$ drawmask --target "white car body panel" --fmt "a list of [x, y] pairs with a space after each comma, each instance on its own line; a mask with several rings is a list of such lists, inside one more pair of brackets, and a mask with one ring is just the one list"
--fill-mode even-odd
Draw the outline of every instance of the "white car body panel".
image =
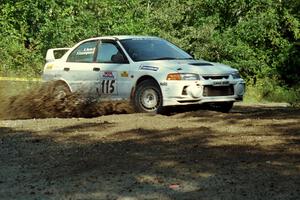
[[[210, 62], [202, 60], [158, 60], [134, 62], [118, 40], [137, 38], [147, 38], [160, 39], [155, 37], [133, 36], [113, 36], [111, 37], [101, 37], [88, 39], [80, 42], [70, 49], [59, 59], [54, 59], [47, 53], [49, 59], [44, 68], [43, 79], [46, 81], [62, 81], [66, 83], [72, 92], [81, 91], [95, 97], [100, 97], [107, 96], [112, 99], [123, 99], [130, 100], [131, 96], [135, 89], [140, 78], [147, 77], [154, 79], [160, 87], [163, 99], [162, 106], [170, 106], [194, 104], [221, 102], [231, 102], [238, 101], [243, 99], [245, 84], [244, 80], [240, 78], [234, 78], [231, 74], [238, 71], [224, 64]], [[86, 42], [96, 40], [114, 40], [120, 47], [126, 56], [129, 62], [125, 64], [111, 63], [98, 63], [68, 62], [67, 60], [71, 53], [80, 45]], [[199, 74], [200, 80], [167, 80], [168, 73], [190, 73]], [[215, 95], [205, 95], [204, 90], [222, 93], [222, 88], [226, 89], [231, 86], [234, 92], [229, 95]], [[207, 77], [220, 77], [216, 79]], [[49, 50], [53, 52], [54, 48]], [[185, 92], [182, 91], [185, 87]]]

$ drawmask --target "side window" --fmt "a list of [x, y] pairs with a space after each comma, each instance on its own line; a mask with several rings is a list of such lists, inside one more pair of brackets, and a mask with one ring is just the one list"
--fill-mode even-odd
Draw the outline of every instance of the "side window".
[[99, 42], [96, 61], [100, 63], [128, 63], [128, 61], [117, 46], [112, 42], [108, 42], [104, 41], [100, 43]]
[[88, 41], [90, 42], [86, 42], [77, 47], [69, 56], [67, 60], [67, 62], [84, 62], [88, 63], [93, 62], [94, 58], [94, 55], [98, 41]]

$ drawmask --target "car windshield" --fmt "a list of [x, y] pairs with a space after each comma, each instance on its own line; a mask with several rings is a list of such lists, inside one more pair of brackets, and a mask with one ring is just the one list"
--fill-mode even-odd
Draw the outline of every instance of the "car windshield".
[[125, 39], [120, 41], [123, 46], [133, 61], [138, 61], [159, 60], [175, 60], [194, 59], [190, 55], [176, 46], [165, 40], [159, 39], [153, 38], [155, 39], [149, 38], [139, 38], [135, 39]]

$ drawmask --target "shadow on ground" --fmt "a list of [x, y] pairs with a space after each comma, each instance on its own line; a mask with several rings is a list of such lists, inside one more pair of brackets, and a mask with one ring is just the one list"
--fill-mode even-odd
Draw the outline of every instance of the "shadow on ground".
[[[210, 111], [200, 111], [180, 114], [173, 117], [181, 117], [200, 122], [211, 123], [217, 120], [224, 120], [237, 125], [244, 120], [275, 119], [273, 120], [291, 119], [291, 123], [273, 126], [266, 124], [267, 132], [260, 135], [269, 134], [269, 130], [281, 138], [281, 143], [268, 148], [259, 145], [243, 144], [211, 145], [209, 141], [224, 137], [222, 132], [208, 126], [200, 126], [196, 128], [172, 128], [163, 130], [138, 128], [116, 132], [108, 137], [96, 140], [79, 132], [89, 129], [104, 131], [119, 124], [109, 122], [93, 123], [88, 122], [49, 130], [49, 134], [45, 136], [38, 136], [35, 132], [4, 127], [0, 127], [0, 189], [0, 198], [11, 199], [21, 197], [25, 199], [43, 198], [78, 199], [138, 199], [259, 199], [300, 199], [300, 193], [299, 110], [275, 108], [248, 108], [236, 107], [231, 114], [223, 114]], [[57, 141], [55, 136], [79, 131], [67, 140]]]

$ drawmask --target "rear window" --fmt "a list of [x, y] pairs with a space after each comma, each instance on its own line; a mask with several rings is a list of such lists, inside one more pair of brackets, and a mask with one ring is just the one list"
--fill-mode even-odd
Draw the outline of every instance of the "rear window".
[[97, 41], [90, 41], [86, 42], [77, 47], [69, 56], [67, 60], [67, 62], [86, 62], [88, 63], [93, 62], [97, 43], [99, 42]]

